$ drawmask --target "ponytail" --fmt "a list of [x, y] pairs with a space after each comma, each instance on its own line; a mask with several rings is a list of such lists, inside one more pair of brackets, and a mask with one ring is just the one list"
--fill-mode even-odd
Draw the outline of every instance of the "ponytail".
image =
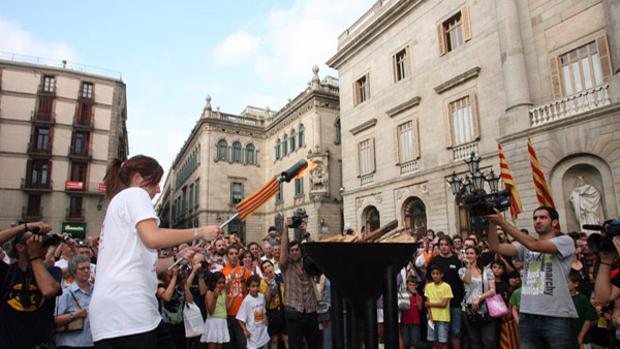
[[151, 185], [159, 183], [163, 175], [163, 169], [159, 163], [154, 159], [150, 157], [142, 155], [137, 155], [123, 162], [118, 159], [113, 159], [109, 165], [104, 180], [106, 187], [106, 197], [111, 200], [116, 194], [130, 185], [131, 178], [134, 173], [139, 173], [146, 181], [145, 185]]

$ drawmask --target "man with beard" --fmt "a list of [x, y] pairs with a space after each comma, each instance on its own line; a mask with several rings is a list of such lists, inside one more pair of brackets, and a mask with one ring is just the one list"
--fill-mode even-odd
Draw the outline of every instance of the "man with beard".
[[226, 264], [227, 245], [223, 238], [219, 238], [215, 240], [213, 245], [214, 247], [213, 255], [213, 259], [210, 264], [210, 271], [213, 273], [222, 270]]
[[[496, 210], [495, 214], [487, 216], [490, 222], [488, 240], [490, 249], [505, 256], [511, 256], [525, 263], [519, 312], [520, 335], [521, 349], [538, 348], [578, 348], [576, 321], [578, 315], [567, 286], [575, 247], [572, 238], [556, 230], [559, 218], [558, 212], [552, 207], [540, 206], [533, 213], [533, 224], [539, 240], [522, 232], [504, 220], [502, 213]], [[515, 244], [500, 243], [496, 226], [501, 227], [505, 232], [516, 240]]]
[[[308, 349], [317, 349], [319, 344], [319, 334], [317, 312], [317, 300], [313, 286], [313, 280], [311, 276], [303, 267], [301, 247], [299, 241], [293, 241], [289, 244], [288, 230], [293, 224], [292, 217], [286, 219], [286, 228], [281, 237], [281, 250], [279, 264], [284, 279], [285, 287], [287, 294], [285, 298], [285, 316], [288, 334], [289, 349], [301, 349], [303, 346], [303, 339], [305, 338]], [[307, 223], [304, 219], [299, 228], [304, 229]]]

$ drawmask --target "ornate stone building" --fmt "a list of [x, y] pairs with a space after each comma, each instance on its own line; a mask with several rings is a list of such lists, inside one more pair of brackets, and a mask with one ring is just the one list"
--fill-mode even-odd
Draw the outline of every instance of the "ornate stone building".
[[[586, 202], [580, 191], [580, 175], [598, 194], [601, 204], [595, 208], [602, 218], [618, 218], [620, 193], [620, 50], [620, 10], [616, 1], [606, 0], [565, 1], [535, 0], [457, 1], [392, 0], [378, 2], [338, 38], [338, 50], [327, 64], [339, 71], [342, 138], [344, 220], [356, 226], [375, 225], [397, 218], [401, 225], [439, 229], [455, 234], [470, 231], [470, 218], [465, 210], [457, 205], [446, 181], [453, 171], [463, 175], [468, 167], [461, 161], [473, 151], [482, 157], [481, 168], [498, 170], [497, 142], [502, 144], [520, 192], [525, 212], [518, 219], [518, 226], [531, 229], [531, 212], [537, 205], [527, 150], [527, 140], [530, 135], [560, 213], [562, 228], [567, 231], [579, 229], [576, 212], [582, 215], [584, 208], [574, 211], [575, 201]], [[596, 193], [591, 195], [590, 206], [596, 206]]]
[[51, 224], [54, 231], [97, 236], [100, 231], [107, 203], [104, 199], [102, 182], [109, 160], [113, 158], [125, 159], [128, 152], [127, 129], [126, 88], [118, 73], [113, 76], [81, 72], [76, 65], [67, 67], [67, 62], [60, 62], [56, 65], [32, 64], [14, 60], [0, 60], [0, 166], [2, 173], [0, 180], [0, 227], [7, 227], [11, 224], [26, 221], [43, 220]]
[[247, 241], [258, 241], [265, 235], [269, 226], [275, 225], [282, 229], [284, 218], [291, 215], [298, 208], [305, 209], [309, 217], [308, 231], [316, 238], [329, 232], [341, 231], [340, 175], [341, 171], [338, 84], [336, 79], [327, 77], [320, 81], [317, 67], [313, 67], [313, 78], [308, 87], [276, 113], [268, 108], [247, 107], [238, 115], [221, 112], [218, 108], [212, 110], [211, 97], [207, 97], [203, 112], [170, 169], [157, 204], [163, 226], [184, 227], [222, 223], [236, 212], [235, 204], [252, 194], [274, 176], [279, 174], [301, 159], [311, 160], [318, 163], [318, 167], [301, 178], [282, 185], [280, 193], [243, 222], [236, 220], [230, 223], [226, 230], [230, 232], [238, 232]]

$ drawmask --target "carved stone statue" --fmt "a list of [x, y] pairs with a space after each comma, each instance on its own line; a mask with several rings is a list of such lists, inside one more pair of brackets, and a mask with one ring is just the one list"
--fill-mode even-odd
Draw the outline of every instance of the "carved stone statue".
[[328, 174], [325, 168], [324, 163], [320, 160], [313, 160], [318, 164], [310, 173], [311, 191], [326, 191], [329, 189], [328, 180]]
[[579, 229], [582, 230], [582, 225], [587, 224], [600, 224], [603, 220], [603, 212], [601, 204], [601, 194], [595, 187], [587, 183], [586, 182], [584, 176], [578, 176], [577, 179], [575, 188], [571, 191], [569, 200], [571, 204], [577, 221], [579, 225]]

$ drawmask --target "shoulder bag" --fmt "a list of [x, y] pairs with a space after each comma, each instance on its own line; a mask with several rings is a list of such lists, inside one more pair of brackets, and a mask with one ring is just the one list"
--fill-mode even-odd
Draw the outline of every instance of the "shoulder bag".
[[[65, 332], [82, 331], [84, 327], [84, 324], [85, 318], [81, 317], [77, 318], [75, 318], [68, 323], [62, 326], [57, 326], [56, 328], [56, 332]], [[73, 293], [74, 292], [68, 291], [73, 299], [78, 309], [82, 309], [77, 299]]]

